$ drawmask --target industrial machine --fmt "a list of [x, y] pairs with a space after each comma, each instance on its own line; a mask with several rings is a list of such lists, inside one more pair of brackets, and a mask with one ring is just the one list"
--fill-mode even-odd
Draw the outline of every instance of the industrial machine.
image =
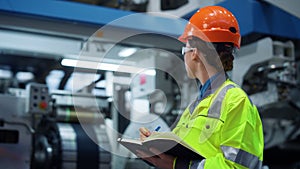
[[264, 163], [272, 168], [299, 168], [300, 161], [297, 154], [300, 152], [300, 118], [300, 100], [299, 95], [300, 91], [299, 87], [300, 81], [299, 75], [300, 71], [299, 63], [299, 59], [296, 55], [294, 42], [290, 41], [282, 42], [283, 41], [274, 40], [268, 37], [242, 47], [235, 59], [234, 64], [234, 68], [232, 72], [232, 79], [236, 82], [246, 91], [253, 103], [258, 107], [263, 123], [265, 144]]
[[[0, 105], [1, 109], [0, 114], [0, 160], [1, 168], [14, 169], [18, 168], [23, 169], [38, 169], [42, 168], [47, 169], [87, 169], [111, 169], [111, 162], [110, 143], [108, 138], [104, 121], [103, 111], [108, 108], [107, 98], [92, 97], [91, 95], [83, 94], [72, 94], [69, 92], [63, 92], [49, 93], [48, 86], [35, 83], [31, 83], [26, 86], [26, 89], [9, 89], [8, 93], [0, 95]], [[98, 106], [90, 105], [96, 101]]]

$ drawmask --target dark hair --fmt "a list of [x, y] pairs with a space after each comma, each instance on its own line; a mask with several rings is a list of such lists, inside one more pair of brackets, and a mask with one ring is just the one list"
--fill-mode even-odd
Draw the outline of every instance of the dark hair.
[[234, 46], [233, 43], [227, 42], [222, 42], [214, 43], [206, 42], [196, 37], [192, 37], [189, 41], [190, 46], [199, 49], [203, 54], [205, 58], [208, 63], [209, 64], [213, 66], [217, 69], [223, 69], [225, 72], [233, 69], [233, 62], [234, 58], [233, 54], [234, 50]]

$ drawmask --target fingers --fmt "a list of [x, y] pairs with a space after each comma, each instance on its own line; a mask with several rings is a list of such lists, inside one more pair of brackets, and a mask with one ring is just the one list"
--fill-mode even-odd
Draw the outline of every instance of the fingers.
[[151, 133], [147, 128], [143, 127], [142, 127], [139, 129], [140, 133], [141, 133], [146, 136], [147, 136], [147, 137], [151, 135]]
[[140, 133], [140, 140], [144, 140], [145, 138], [150, 136], [151, 134], [151, 133], [147, 128], [143, 127], [142, 127], [139, 129]]

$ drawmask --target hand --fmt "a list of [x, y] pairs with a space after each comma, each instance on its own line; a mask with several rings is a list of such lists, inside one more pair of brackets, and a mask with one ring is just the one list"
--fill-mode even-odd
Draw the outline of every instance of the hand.
[[150, 151], [154, 153], [152, 154], [155, 154], [155, 156], [151, 156], [151, 155], [139, 150], [136, 151], [138, 152], [137, 156], [147, 161], [157, 167], [161, 169], [173, 169], [173, 164], [175, 157], [168, 155], [159, 151], [159, 150], [152, 148], [150, 148]]
[[145, 138], [149, 137], [151, 134], [151, 132], [149, 131], [150, 130], [144, 127], [142, 127], [139, 129], [140, 133], [140, 140], [143, 140], [141, 141], [145, 140]]

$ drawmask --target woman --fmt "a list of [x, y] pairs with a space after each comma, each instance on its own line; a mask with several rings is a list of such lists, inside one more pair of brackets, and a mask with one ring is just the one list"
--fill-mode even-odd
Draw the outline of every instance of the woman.
[[[184, 57], [188, 77], [199, 80], [201, 84], [198, 98], [186, 108], [175, 128], [172, 131], [200, 153], [205, 158], [193, 161], [186, 159], [181, 159], [163, 153], [158, 150], [152, 149], [153, 152], [160, 155], [153, 157], [149, 157], [144, 152], [140, 152], [139, 156], [158, 167], [165, 169], [184, 169], [188, 168], [195, 169], [203, 169], [252, 168], [258, 169], [262, 167], [264, 139], [261, 120], [257, 110], [243, 90], [228, 78], [226, 71], [232, 70], [233, 66], [233, 55], [235, 48], [240, 48], [240, 32], [237, 20], [229, 10], [219, 6], [210, 6], [199, 9], [192, 17], [187, 25], [184, 32], [178, 39], [187, 44], [182, 50]], [[141, 139], [150, 136], [151, 132], [145, 128], [140, 128]]]

